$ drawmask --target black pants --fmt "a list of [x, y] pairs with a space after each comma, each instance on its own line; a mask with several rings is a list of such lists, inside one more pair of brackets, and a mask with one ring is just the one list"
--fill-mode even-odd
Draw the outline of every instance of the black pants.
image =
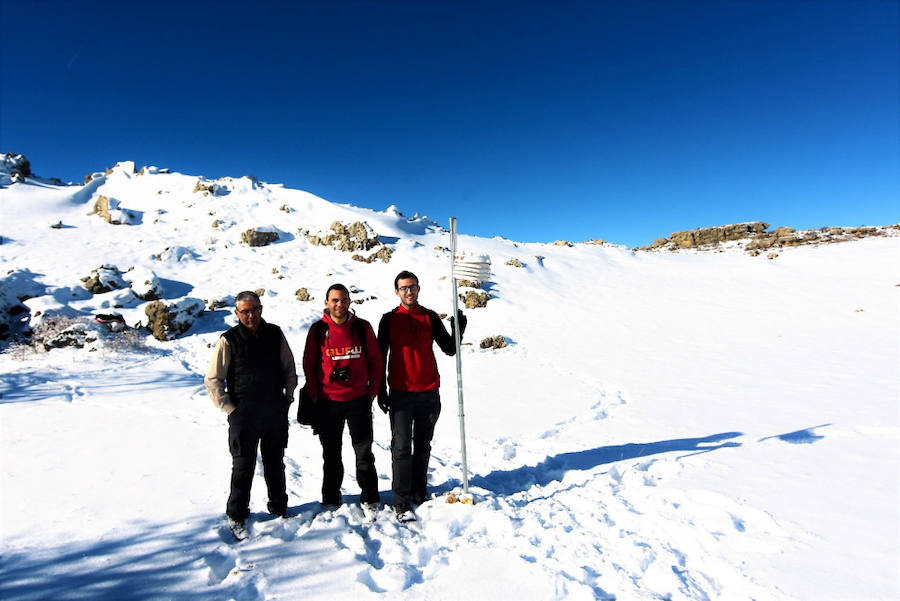
[[257, 447], [260, 447], [264, 474], [268, 495], [268, 511], [274, 514], [283, 514], [287, 507], [287, 500], [284, 463], [283, 458], [288, 439], [288, 404], [277, 402], [265, 403], [243, 403], [228, 416], [229, 430], [229, 446], [232, 457], [231, 489], [226, 508], [227, 515], [234, 520], [245, 520], [249, 515], [249, 506], [251, 487], [257, 459]]
[[319, 399], [323, 404], [317, 425], [317, 429], [323, 451], [323, 467], [322, 504], [341, 505], [341, 489], [344, 473], [342, 458], [342, 444], [344, 424], [347, 424], [356, 458], [356, 478], [361, 490], [360, 500], [364, 503], [380, 502], [377, 473], [372, 452], [373, 437], [372, 402], [367, 395], [355, 400], [343, 402]]
[[392, 391], [390, 395], [390, 415], [392, 434], [391, 448], [393, 471], [392, 489], [395, 505], [410, 505], [410, 500], [419, 501], [427, 497], [427, 473], [435, 425], [441, 412], [439, 392], [435, 390], [423, 392]]

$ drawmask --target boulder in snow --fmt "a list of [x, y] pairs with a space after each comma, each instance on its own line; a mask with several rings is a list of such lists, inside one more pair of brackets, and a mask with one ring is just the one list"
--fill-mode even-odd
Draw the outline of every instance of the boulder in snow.
[[93, 270], [90, 275], [81, 279], [85, 288], [93, 294], [100, 294], [128, 287], [128, 283], [124, 280], [122, 272], [114, 265], [103, 265]]
[[473, 290], [468, 290], [465, 295], [459, 294], [460, 300], [464, 302], [465, 306], [470, 309], [486, 307], [489, 297], [486, 292], [479, 293]]
[[130, 282], [130, 286], [135, 295], [140, 299], [144, 301], [151, 301], [160, 299], [163, 293], [163, 287], [159, 279], [153, 271], [142, 267], [137, 267], [127, 272], [127, 277]]
[[24, 155], [15, 153], [5, 153], [0, 156], [0, 183], [6, 184], [19, 182], [32, 175], [30, 163]]
[[256, 228], [254, 229], [248, 229], [241, 234], [241, 241], [253, 247], [265, 246], [280, 239], [278, 232], [267, 228]]
[[345, 252], [353, 252], [359, 250], [368, 250], [381, 244], [378, 235], [367, 224], [358, 221], [348, 225], [335, 220], [330, 227], [330, 231], [313, 234], [307, 234], [307, 238], [312, 244], [317, 245], [331, 246], [337, 250]]
[[480, 348], [485, 349], [496, 349], [503, 348], [507, 346], [507, 342], [505, 338], [501, 334], [496, 336], [490, 337], [490, 336], [484, 339], [480, 342]]
[[132, 214], [128, 211], [120, 208], [120, 201], [100, 195], [94, 205], [93, 213], [97, 214], [110, 224], [117, 225], [123, 224], [128, 225], [132, 224], [133, 220]]
[[154, 301], [145, 306], [145, 313], [148, 318], [148, 328], [157, 340], [165, 341], [172, 340], [189, 329], [196, 319], [202, 315], [206, 304], [200, 299], [188, 297], [175, 303], [167, 304], [161, 301]]

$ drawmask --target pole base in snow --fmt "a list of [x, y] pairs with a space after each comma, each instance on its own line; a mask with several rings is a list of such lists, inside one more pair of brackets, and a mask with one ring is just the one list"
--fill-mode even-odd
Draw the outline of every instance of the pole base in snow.
[[459, 503], [469, 505], [474, 505], [474, 496], [469, 493], [463, 493], [455, 491], [450, 491], [452, 492], [445, 493], [444, 498], [447, 503], [451, 504], [455, 503]]

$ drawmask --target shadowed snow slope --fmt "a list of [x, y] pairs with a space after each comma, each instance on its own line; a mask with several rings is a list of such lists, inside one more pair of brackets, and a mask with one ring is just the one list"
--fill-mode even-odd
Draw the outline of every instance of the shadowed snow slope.
[[[309, 429], [293, 423], [286, 458], [291, 517], [277, 520], [265, 513], [265, 487], [258, 472], [253, 491], [249, 542], [231, 543], [223, 515], [230, 469], [225, 418], [209, 401], [201, 380], [216, 338], [236, 321], [228, 305], [206, 311], [176, 339], [161, 343], [140, 330], [114, 334], [86, 320], [85, 345], [39, 352], [5, 341], [0, 360], [0, 456], [2, 460], [2, 562], [0, 596], [4, 599], [364, 600], [369, 599], [893, 599], [900, 596], [898, 539], [900, 496], [900, 348], [900, 237], [875, 238], [827, 246], [784, 249], [775, 261], [739, 252], [654, 254], [605, 245], [526, 244], [461, 235], [459, 248], [492, 257], [488, 306], [470, 311], [463, 358], [472, 507], [433, 500], [417, 508], [419, 522], [400, 526], [386, 508], [369, 524], [358, 505], [358, 488], [348, 468], [343, 507], [320, 514], [321, 449]], [[228, 301], [241, 289], [263, 289], [264, 318], [282, 327], [299, 361], [308, 327], [321, 315], [325, 288], [336, 281], [352, 287], [356, 313], [374, 323], [396, 304], [392, 279], [403, 268], [419, 274], [424, 306], [450, 313], [449, 233], [427, 219], [334, 204], [309, 194], [244, 178], [212, 181], [176, 173], [136, 173], [128, 162], [83, 187], [24, 182], [0, 189], [0, 301], [13, 335], [54, 321], [119, 312], [130, 326], [147, 322], [146, 303], [127, 287], [92, 296], [80, 281], [102, 265], [157, 281], [163, 303]], [[454, 359], [441, 356], [443, 415], [438, 423], [429, 478], [435, 494], [459, 488], [461, 480]], [[349, 253], [309, 243], [304, 232], [327, 230], [333, 222], [365, 222], [393, 252], [390, 261], [359, 262]], [[390, 433], [386, 417], [375, 408], [376, 459], [384, 502], [390, 503]], [[135, 218], [114, 226], [90, 211], [101, 194]], [[241, 242], [241, 233], [253, 228], [280, 233], [277, 242], [254, 248]], [[507, 348], [480, 350], [480, 339], [504, 335]], [[315, 297], [300, 303], [294, 293], [303, 286]]]

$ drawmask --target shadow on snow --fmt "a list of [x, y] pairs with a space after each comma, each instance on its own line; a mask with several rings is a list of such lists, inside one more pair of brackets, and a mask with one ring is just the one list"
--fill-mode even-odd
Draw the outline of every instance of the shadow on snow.
[[767, 440], [776, 439], [793, 444], [811, 444], [824, 438], [824, 436], [816, 433], [815, 429], [824, 428], [832, 425], [829, 423], [779, 435], [765, 437], [759, 440], [760, 443]]
[[70, 402], [95, 395], [122, 395], [129, 396], [139, 393], [159, 392], [161, 394], [171, 394], [172, 388], [187, 387], [196, 387], [202, 385], [202, 375], [186, 372], [165, 370], [156, 373], [151, 380], [139, 370], [125, 370], [116, 371], [116, 365], [111, 365], [106, 369], [81, 375], [76, 378], [69, 378], [62, 374], [44, 369], [21, 371], [3, 375], [0, 379], [0, 404], [44, 401], [53, 399]]
[[[508, 495], [526, 491], [534, 485], [545, 486], [555, 481], [561, 481], [568, 471], [583, 471], [614, 462], [672, 452], [687, 452], [691, 454], [707, 452], [723, 448], [740, 447], [741, 443], [723, 441], [741, 436], [741, 432], [726, 432], [699, 438], [688, 438], [646, 443], [638, 443], [601, 447], [588, 450], [563, 453], [548, 458], [535, 466], [525, 466], [510, 470], [496, 470], [486, 475], [473, 477], [470, 481], [470, 485], [486, 489], [497, 495]], [[459, 485], [458, 481], [448, 483], [438, 488], [443, 492]]]

